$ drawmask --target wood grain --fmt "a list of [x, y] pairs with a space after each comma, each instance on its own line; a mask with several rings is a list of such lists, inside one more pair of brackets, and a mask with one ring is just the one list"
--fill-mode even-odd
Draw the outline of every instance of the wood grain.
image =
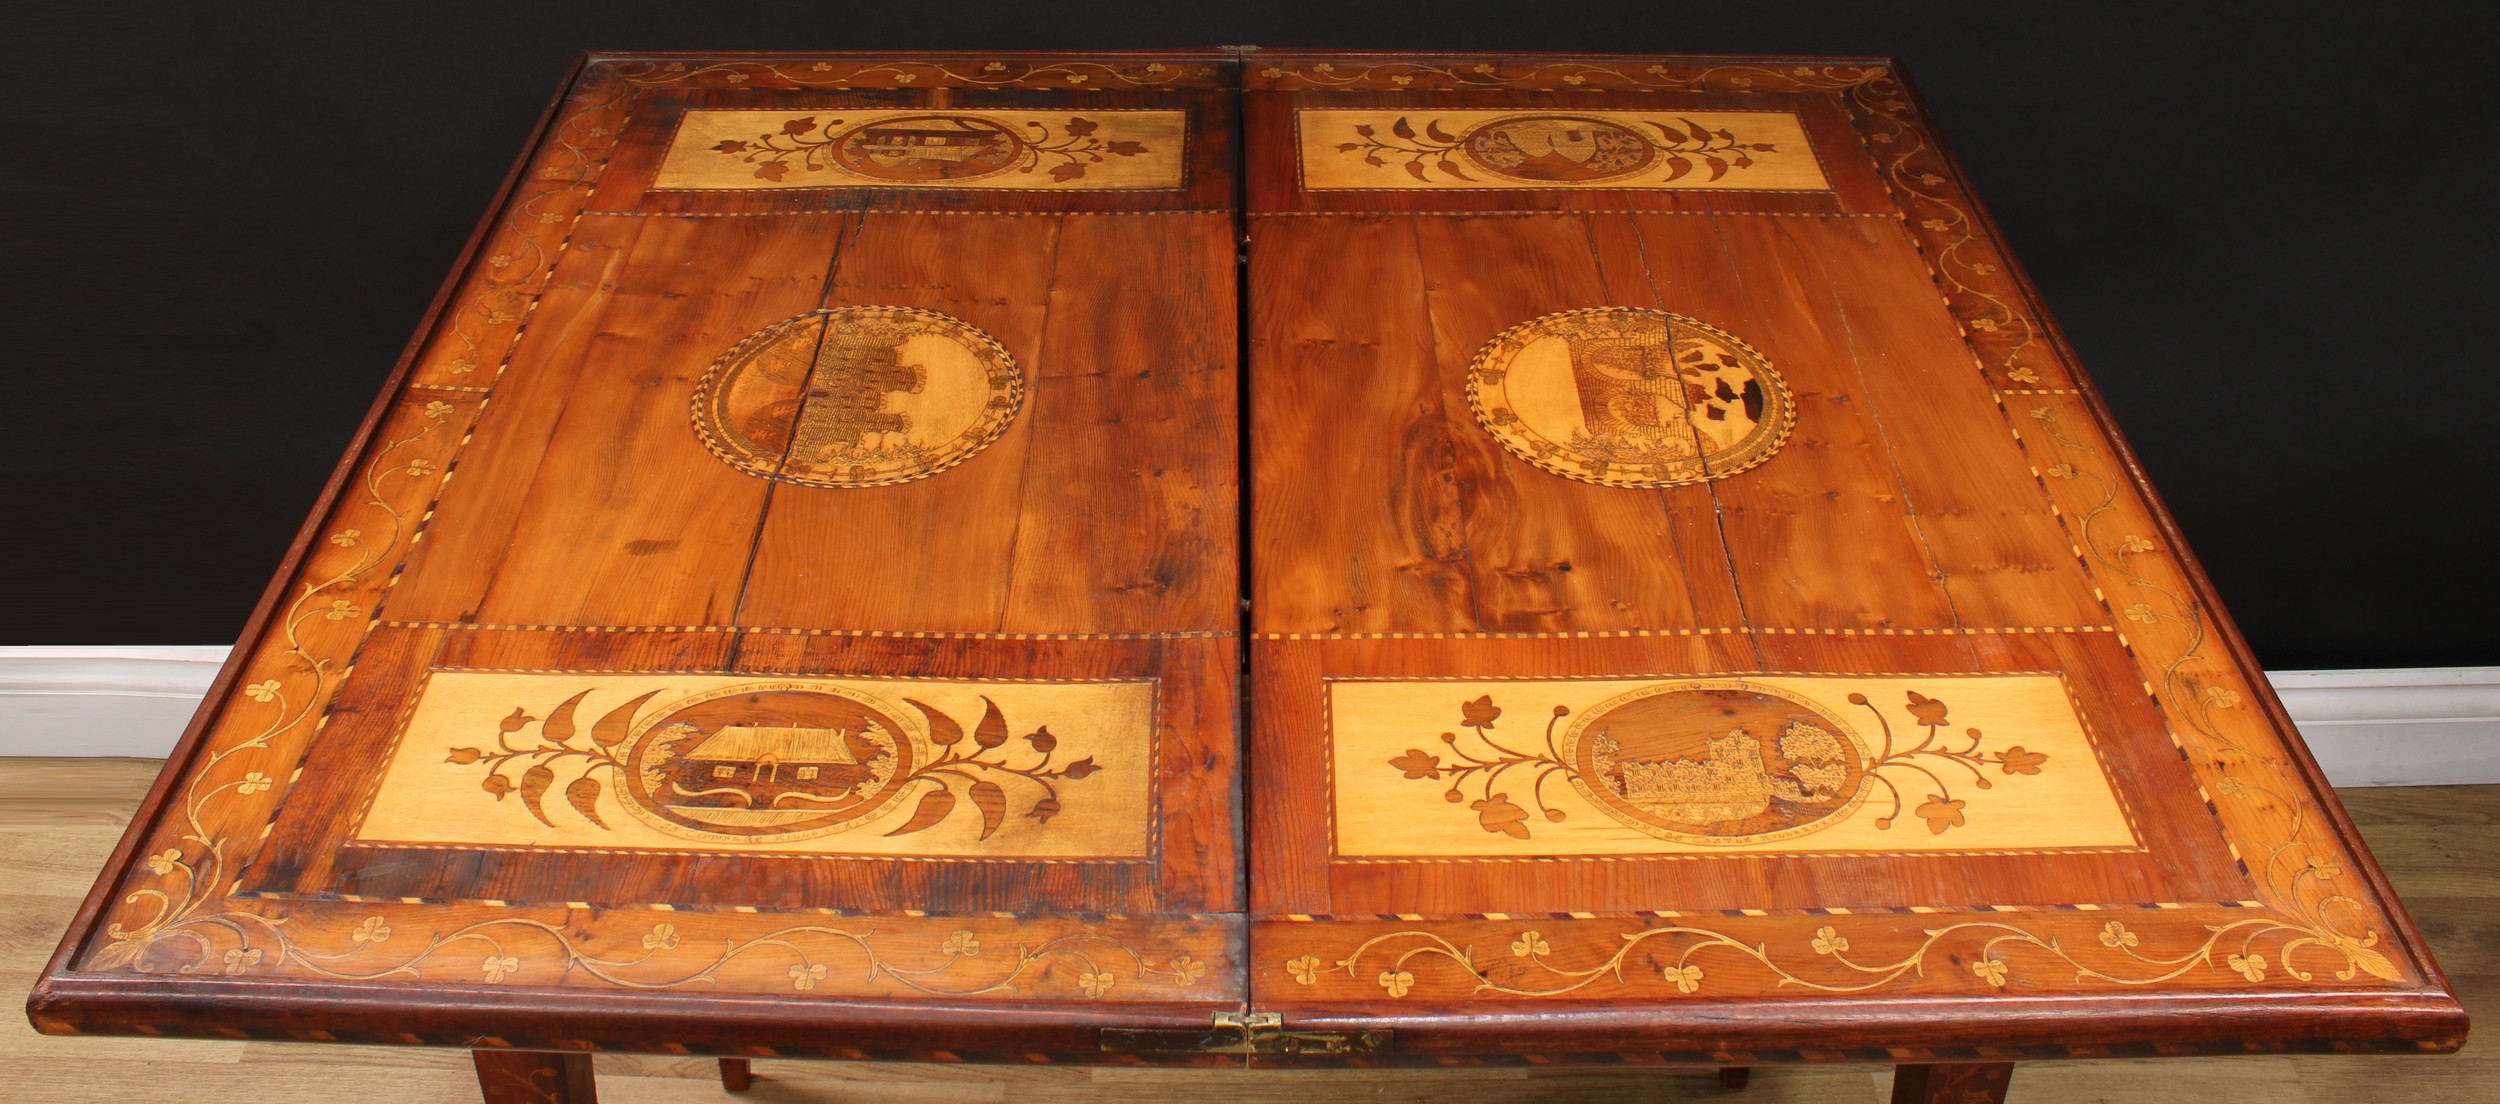
[[[1739, 1019], [1757, 1001], [1824, 1037], [1916, 993], [2015, 994], [2060, 1010], [2069, 1041], [2141, 1038], [2110, 999], [2124, 992], [2209, 1016], [2196, 1038], [2349, 1038], [2342, 1016], [2374, 1001], [2452, 1008], [2428, 957], [2408, 952], [2407, 928], [2328, 809], [2296, 739], [2167, 532], [2098, 407], [2066, 350], [2004, 335], [2050, 333], [2034, 302], [1997, 281], [2005, 256], [1890, 66], [1732, 59], [1445, 59], [1379, 55], [1261, 58], [1247, 102], [1253, 439], [1253, 999], [1302, 1023], [1395, 1018], [1401, 1052], [1469, 1053], [1547, 1022], [1586, 1030], [1627, 1008], [1683, 999]], [[1700, 709], [1634, 724], [1655, 759], [1568, 762], [1585, 700], [1536, 695], [1555, 677], [1652, 679], [1641, 692], [1749, 694], [1783, 676], [1862, 678], [2061, 670], [2115, 805], [2144, 825], [2140, 854], [2081, 854], [2040, 837], [1941, 855], [1882, 845], [1785, 865], [1730, 851], [1549, 855], [1591, 808], [1543, 793], [1551, 778], [1605, 776], [1698, 840], [1723, 832], [1782, 848], [1833, 767], [1780, 776], [1770, 734], [1803, 712]], [[1710, 205], [1692, 192], [1434, 185], [1448, 171], [1424, 156], [1401, 189], [1345, 190], [1347, 167], [1458, 136], [1417, 122], [1481, 110], [1602, 112], [1627, 106], [1790, 111], [1836, 192], [1824, 207]], [[1681, 352], [1661, 319], [1761, 357], [1742, 374], [1795, 396], [1786, 440], [1698, 473], [1628, 464], [1639, 432], [1732, 409], [1715, 352]], [[1935, 840], [1976, 840], [1969, 801], [1940, 774], [1920, 778], [1901, 806]], [[1307, 274], [1320, 266], [1379, 273], [1362, 305], [1305, 303]], [[1349, 151], [1309, 149], [1293, 123], [1368, 111]], [[1935, 727], [1976, 748], [1987, 725], [1931, 704]], [[1780, 813], [1756, 813], [1748, 793], [1785, 787]], [[2016, 1018], [1962, 1028], [2021, 1036]], [[1568, 334], [1550, 347], [1517, 345], [1529, 332]]]
[[[740, 473], [711, 456], [691, 429], [685, 399], [716, 353], [758, 329], [819, 305], [823, 277], [845, 229], [841, 216], [676, 222], [586, 216], [560, 262], [539, 320], [526, 337], [491, 412], [467, 447], [392, 596], [391, 615], [414, 620], [533, 624], [718, 624], [734, 612], [755, 525], [772, 485]], [[733, 279], [681, 288], [689, 255]]]
[[1892, 1097], [1893, 1104], [2001, 1104], [2005, 1100], [2013, 1069], [2013, 1063], [1905, 1064], [1896, 1073]]
[[[1907, 83], [1887, 60], [1218, 53], [1089, 56], [621, 55], [587, 59], [566, 86], [359, 435], [227, 669], [29, 998], [41, 1030], [711, 1055], [1215, 1065], [1867, 1061], [1955, 1067], [2075, 1056], [2455, 1049], [2464, 1012]], [[1103, 1044], [1244, 1012], [1285, 1014], [1292, 1031], [1387, 1031], [1385, 1053], [1165, 1054]], [[970, 122], [860, 139], [843, 186], [795, 186], [831, 119], [1035, 121], [1013, 144]], [[1303, 149], [1295, 113], [1333, 112], [1414, 148]], [[1711, 166], [1702, 151], [1769, 117], [1792, 120], [1760, 164]], [[1399, 188], [1313, 187], [1312, 159], [1395, 174]], [[1049, 187], [956, 187], [1031, 167]], [[547, 1062], [502, 1052], [479, 1065], [545, 1074]]]
[[596, 1104], [595, 1076], [589, 1054], [478, 1049], [472, 1053], [484, 1104]]
[[[940, 1063], [775, 1060], [763, 1055], [752, 1062], [759, 1092], [828, 1099], [1146, 1101], [1181, 1094], [1217, 1101], [1320, 1099], [1502, 1101], [1563, 1095], [1596, 1103], [1722, 1098], [1705, 1065], [1598, 1068], [1553, 1063], [1295, 1070], [1188, 1070]], [[21, 1020], [0, 1021], [0, 1084], [11, 1096], [71, 1104], [258, 1098], [289, 1104], [372, 1094], [384, 1085], [391, 1099], [430, 1104], [476, 1101], [479, 1087], [470, 1058], [461, 1049], [196, 1039], [43, 1036]], [[90, 878], [162, 767], [155, 760], [0, 759], [1, 876], [19, 891], [0, 901], [0, 930], [29, 936], [0, 943], [0, 985], [30, 986], [42, 968], [42, 936], [67, 922]], [[2484, 830], [2500, 816], [2500, 786], [2345, 790], [2340, 795], [2410, 903], [2469, 1009], [2500, 1009], [2500, 883], [2500, 836]], [[2470, 1047], [2443, 1057], [2324, 1054], [2149, 1059], [2122, 1055], [2079, 1061], [2025, 1061], [2014, 1099], [2050, 1104], [2121, 1100], [2184, 1104], [2262, 1094], [2289, 1101], [2369, 1100], [2395, 1082], [2423, 1104], [2480, 1102], [2500, 1059]], [[1865, 1063], [1755, 1066], [1746, 1100], [1880, 1103], [1892, 1078], [1880, 1057]], [[712, 1058], [609, 1052], [593, 1056], [611, 1099], [701, 1099], [720, 1072]], [[154, 1077], [127, 1077], [133, 1063], [146, 1063]]]
[[[525, 1021], [479, 1022], [482, 1009], [565, 1019], [542, 1000], [574, 1001], [620, 1038], [653, 994], [762, 999], [816, 1025], [872, 1019], [891, 1042], [913, 1035], [882, 1001], [995, 1007], [1001, 1047], [1087, 1052], [1101, 1023], [1191, 1023], [1242, 1000], [1233, 703], [1237, 586], [1229, 149], [1203, 140], [1229, 126], [1229, 96], [1182, 90], [1207, 67], [1177, 56], [1157, 61], [851, 62], [840, 73], [897, 77], [890, 89], [828, 87], [812, 63], [607, 59], [588, 65], [543, 130], [526, 178], [488, 222], [495, 247], [424, 348], [464, 350], [412, 390], [395, 381], [228, 682], [182, 752], [182, 778], [133, 829], [137, 857], [108, 878], [53, 990], [55, 1027], [183, 1030], [174, 1024], [353, 1034], [357, 1002], [497, 1045]], [[900, 114], [1038, 108], [1080, 154], [1092, 122], [1104, 164], [1156, 153], [1156, 198], [1055, 204], [1049, 192], [886, 186], [819, 192], [813, 209], [756, 205], [728, 192], [652, 192], [663, 137], [687, 110], [720, 108], [706, 81], [779, 87], [759, 108]], [[1004, 434], [951, 453], [910, 432], [918, 418], [945, 433], [985, 391]], [[1003, 87], [1040, 71], [1127, 84], [1121, 100]], [[791, 814], [791, 802], [858, 802], [859, 826]], [[968, 349], [990, 386], [966, 388], [961, 364], [910, 341]], [[723, 404], [733, 367], [776, 377]], [[1135, 152], [1114, 116], [1164, 127]], [[195, 974], [245, 986], [196, 991], [158, 980]]]
[[[1429, 319], [1420, 309], [1426, 284], [1411, 225], [1400, 219], [1350, 219], [1323, 225], [1278, 219], [1252, 228], [1252, 249], [1282, 271], [1330, 273], [1332, 278], [1282, 281], [1252, 300], [1248, 347], [1254, 361], [1291, 367], [1263, 373], [1250, 393], [1253, 457], [1330, 456], [1326, 466], [1254, 462], [1252, 609], [1268, 632], [1456, 631], [1475, 627], [1477, 599], [1455, 479], [1407, 479], [1406, 472], [1440, 470], [1454, 444], [1434, 363]], [[1340, 550], [1334, 559], [1295, 554], [1312, 545]], [[1341, 295], [1339, 282], [1374, 290], [1372, 298]]]

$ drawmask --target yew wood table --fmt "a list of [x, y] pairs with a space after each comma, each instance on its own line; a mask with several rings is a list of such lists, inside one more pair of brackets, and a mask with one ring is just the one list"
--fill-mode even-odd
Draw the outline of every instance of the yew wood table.
[[1880, 59], [1312, 55], [1235, 50], [1126, 56], [591, 55], [568, 81], [378, 402], [202, 710], [30, 1000], [41, 1030], [469, 1046], [489, 1100], [589, 1101], [593, 1050], [717, 1054], [734, 1089], [754, 1056], [1248, 1065], [1616, 1061], [1896, 1063], [1898, 1100], [2000, 1100], [2016, 1059], [2286, 1051], [2448, 1051], [2465, 1017], [1896, 65]]

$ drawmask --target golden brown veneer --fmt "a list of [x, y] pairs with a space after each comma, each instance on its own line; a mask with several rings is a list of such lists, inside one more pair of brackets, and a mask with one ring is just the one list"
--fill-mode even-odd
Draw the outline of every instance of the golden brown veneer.
[[588, 1099], [587, 1050], [1107, 1063], [1900, 1062], [1899, 1099], [2002, 1098], [2007, 1061], [2056, 1056], [2455, 1048], [2464, 1015], [1896, 65], [1870, 60], [1217, 53], [1082, 56], [590, 55], [569, 78], [305, 528], [229, 665], [29, 1002], [42, 1030], [472, 1045], [489, 1099]]

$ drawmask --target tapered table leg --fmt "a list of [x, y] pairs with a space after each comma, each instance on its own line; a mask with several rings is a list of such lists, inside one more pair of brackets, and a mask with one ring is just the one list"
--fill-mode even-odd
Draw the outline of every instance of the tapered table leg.
[[1732, 1090], [1745, 1088], [1749, 1084], [1750, 1074], [1750, 1067], [1739, 1067], [1732, 1066], [1718, 1068], [1719, 1082], [1723, 1088]]
[[749, 1059], [741, 1058], [724, 1058], [719, 1061], [722, 1082], [725, 1090], [731, 1092], [744, 1092], [750, 1088], [752, 1081], [752, 1072]]
[[1896, 1067], [1892, 1104], [2004, 1104], [2014, 1064], [2010, 1063], [1903, 1064]]
[[592, 1061], [587, 1053], [479, 1049], [472, 1052], [485, 1104], [597, 1104]]

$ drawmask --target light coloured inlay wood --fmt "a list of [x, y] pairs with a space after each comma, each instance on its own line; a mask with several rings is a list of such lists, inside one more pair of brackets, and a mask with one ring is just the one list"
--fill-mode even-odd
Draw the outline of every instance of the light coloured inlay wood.
[[1720, 479], [1758, 466], [1778, 451], [1794, 426], [1794, 401], [1770, 363], [1743, 341], [1696, 318], [1641, 308], [1601, 307], [1549, 314], [1507, 329], [1479, 351], [1469, 369], [1468, 398], [1479, 423], [1518, 458], [1567, 478], [1614, 486], [1664, 486]]
[[1680, 189], [1826, 191], [1832, 190], [1796, 115], [1766, 111], [1579, 111], [1460, 110], [1422, 108], [1308, 109], [1296, 112], [1302, 183], [1309, 190], [1378, 189]]
[[1328, 685], [1335, 854], [1339, 857], [1508, 857], [1753, 852], [1974, 852], [2141, 849], [2142, 843], [2118, 801], [2058, 675], [2025, 674], [1469, 681], [1331, 680]]
[[693, 402], [694, 426], [713, 454], [750, 475], [816, 487], [882, 487], [933, 475], [968, 459], [1002, 435], [1021, 407], [1024, 385], [1020, 369], [997, 339], [959, 319], [936, 312], [886, 305], [812, 311], [765, 327], [722, 354], [698, 385]]
[[1187, 112], [1174, 110], [1012, 111], [858, 111], [829, 108], [812, 111], [693, 110], [685, 113], [653, 182], [654, 189], [921, 188], [1080, 190], [1178, 189], [1185, 181]]
[[[64, 1104], [144, 1104], [234, 1099], [309, 1104], [380, 1092], [396, 1101], [471, 1104], [477, 1082], [467, 1054], [455, 1049], [144, 1038], [38, 1036], [22, 1017], [0, 1018], [0, 1081], [15, 1097]], [[2347, 790], [2341, 794], [2471, 1007], [2491, 1007], [2500, 996], [2500, 907], [2500, 786]], [[2443, 1057], [2319, 1054], [2024, 1063], [2017, 1072], [2019, 1099], [2036, 1104], [2076, 1104], [2121, 1099], [2152, 1104], [2202, 1104], [2260, 1093], [2286, 1101], [2369, 1100], [2400, 1080], [2412, 1104], [2483, 1102], [2500, 1067], [2500, 1050], [2472, 1046]], [[0, 900], [0, 928], [48, 934], [62, 929], [160, 767], [156, 760], [0, 758], [0, 829], [17, 845], [0, 851], [0, 876], [18, 891]], [[1094, 1101], [1147, 1090], [1211, 1101], [1274, 1099], [1276, 1070], [1090, 1068], [790, 1060], [757, 1063], [756, 1079], [792, 1097], [949, 1101]], [[1706, 1069], [1517, 1066], [1298, 1071], [1295, 1091], [1326, 1099], [1502, 1103], [1564, 1093], [1589, 1104], [1716, 1094], [1714, 1075]], [[1761, 1066], [1743, 1100], [1879, 1103], [1887, 1098], [1890, 1070], [1879, 1064]], [[719, 1076], [714, 1059], [602, 1053], [597, 1058], [602, 1086], [619, 1099], [692, 1100]], [[53, 947], [48, 937], [0, 941], [0, 977], [22, 989], [30, 984]], [[157, 1076], [134, 1080], [125, 1073], [142, 1062]]]
[[353, 842], [617, 851], [649, 849], [1003, 857], [1138, 858], [1150, 853], [1156, 686], [1150, 681], [998, 682], [802, 678], [730, 675], [615, 675], [442, 670], [429, 673], [352, 837]]

